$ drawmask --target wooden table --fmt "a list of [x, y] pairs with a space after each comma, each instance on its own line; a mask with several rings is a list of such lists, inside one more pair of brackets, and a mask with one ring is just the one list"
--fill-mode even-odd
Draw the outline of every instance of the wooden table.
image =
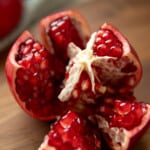
[[[86, 17], [90, 24], [93, 31], [97, 29], [101, 25], [105, 22], [109, 22], [113, 24], [119, 28], [126, 36], [132, 44], [137, 51], [141, 60], [143, 67], [143, 78], [140, 84], [137, 88], [135, 93], [138, 99], [146, 102], [150, 102], [150, 93], [149, 89], [150, 81], [150, 0], [91, 0], [80, 4], [68, 4], [65, 8], [61, 8], [58, 10], [69, 9], [74, 9], [78, 10]], [[42, 141], [44, 136], [49, 130], [49, 123], [36, 120], [32, 118], [25, 114], [15, 102], [8, 88], [5, 77], [4, 72], [4, 65], [8, 50], [6, 50], [0, 53], [0, 115], [0, 150], [36, 150]], [[136, 146], [134, 150], [150, 150], [150, 129]], [[35, 34], [37, 34], [37, 22], [28, 28]]]

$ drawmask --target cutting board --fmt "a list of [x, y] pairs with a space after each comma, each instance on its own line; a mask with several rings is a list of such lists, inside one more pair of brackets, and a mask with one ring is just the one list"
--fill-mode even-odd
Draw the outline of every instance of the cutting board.
[[[138, 53], [142, 63], [143, 67], [143, 78], [141, 82], [136, 89], [135, 95], [136, 95], [138, 99], [146, 102], [150, 102], [150, 87], [149, 89], [150, 81], [150, 50], [149, 52], [150, 44], [150, 8], [150, 0], [128, 0], [124, 1], [118, 0], [91, 0], [89, 1], [83, 1], [79, 3], [69, 4], [64, 7], [59, 8], [58, 10], [71, 9], [75, 9], [81, 12], [87, 19], [93, 31], [97, 29], [105, 22], [109, 22], [113, 24], [119, 28], [129, 40], [132, 44]], [[48, 122], [40, 121], [32, 118], [23, 112], [20, 108], [16, 103], [13, 97], [10, 92], [5, 78], [4, 69], [5, 60], [8, 52], [7, 50], [0, 53], [0, 115], [0, 150], [37, 150], [40, 144], [43, 140], [44, 136], [49, 130], [50, 123]], [[141, 140], [136, 144], [133, 150], [150, 150], [150, 130], [148, 130]], [[28, 27], [28, 28], [34, 35], [38, 37], [38, 22], [35, 23]]]

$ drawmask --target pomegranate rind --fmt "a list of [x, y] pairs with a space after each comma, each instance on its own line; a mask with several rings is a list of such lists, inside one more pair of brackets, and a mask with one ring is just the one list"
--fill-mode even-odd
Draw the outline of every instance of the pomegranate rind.
[[147, 112], [146, 113], [142, 118], [141, 122], [143, 122], [138, 126], [137, 126], [130, 130], [124, 129], [126, 128], [110, 127], [108, 121], [103, 117], [99, 115], [96, 115], [96, 119], [97, 119], [98, 126], [103, 134], [106, 141], [109, 146], [114, 150], [127, 150], [133, 146], [144, 134], [147, 130], [150, 124], [150, 105], [148, 104], [146, 104], [147, 108]]
[[[39, 29], [41, 37], [41, 39], [44, 45], [47, 49], [51, 49], [51, 51], [53, 47], [51, 41], [49, 36], [48, 38], [47, 31], [48, 27], [51, 22], [55, 21], [55, 20], [64, 16], [69, 16], [72, 20], [80, 35], [82, 40], [83, 40], [83, 42], [86, 46], [86, 43], [88, 40], [90, 36], [91, 32], [90, 28], [85, 18], [78, 12], [74, 10], [66, 10], [68, 11], [64, 11], [56, 13], [52, 15], [46, 17], [41, 20], [39, 25]], [[50, 52], [54, 53], [53, 51]]]

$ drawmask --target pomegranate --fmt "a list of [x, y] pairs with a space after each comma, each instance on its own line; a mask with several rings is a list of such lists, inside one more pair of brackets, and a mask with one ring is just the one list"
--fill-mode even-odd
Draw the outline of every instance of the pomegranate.
[[[142, 74], [142, 67], [139, 59], [136, 53], [124, 36], [115, 28], [111, 25], [105, 22], [97, 32], [93, 33], [85, 49], [82, 51], [79, 47], [72, 43], [69, 44], [69, 50], [71, 54], [71, 59], [67, 68], [67, 76], [65, 80], [65, 85], [59, 96], [60, 101], [65, 101], [69, 100], [74, 92], [74, 90], [84, 94], [81, 95], [87, 95], [85, 89], [91, 89], [93, 94], [92, 99], [98, 96], [108, 94], [124, 94], [132, 92], [134, 88], [139, 82], [141, 78]], [[86, 72], [87, 76], [81, 80], [80, 81], [83, 72]], [[78, 88], [78, 84], [83, 84], [84, 88]], [[87, 83], [83, 81], [88, 81]]]
[[149, 127], [150, 123], [150, 105], [140, 102], [132, 102], [129, 100], [123, 101], [119, 99], [105, 98], [105, 100], [98, 106], [96, 114], [97, 122], [99, 127], [103, 134], [106, 141], [110, 147], [111, 149], [118, 150], [126, 150], [130, 148], [134, 145], [145, 132], [148, 127]]
[[50, 149], [61, 150], [78, 150], [76, 149], [85, 150], [100, 150], [101, 148], [100, 138], [97, 132], [93, 127], [90, 122], [89, 122], [80, 116], [79, 116], [75, 113], [71, 111], [69, 111], [66, 115], [62, 117], [55, 123], [51, 126], [51, 130], [50, 131], [45, 137], [44, 142], [43, 142], [38, 150], [46, 150]]
[[93, 33], [90, 39], [90, 29], [84, 18], [78, 12], [69, 10], [50, 15], [40, 21], [39, 27], [41, 39], [41, 43], [34, 38], [28, 31], [23, 32], [21, 36], [16, 41], [10, 50], [6, 62], [5, 68], [7, 80], [11, 90], [16, 100], [23, 110], [36, 119], [47, 120], [51, 120], [56, 119], [66, 113], [68, 113], [59, 119], [56, 123], [52, 125], [51, 130], [45, 138], [39, 150], [57, 149], [66, 150], [78, 149], [85, 150], [90, 150], [107, 149], [101, 142], [101, 133], [105, 141], [111, 149], [118, 150], [127, 150], [139, 139], [149, 126], [150, 118], [150, 105], [138, 102], [133, 94], [135, 88], [141, 80], [142, 74], [142, 67], [139, 59], [135, 51], [124, 36], [114, 27], [108, 23], [104, 23], [97, 32]]
[[14, 28], [16, 27], [20, 20], [22, 15], [22, 0], [0, 0], [0, 27], [1, 31], [0, 29], [0, 38], [3, 38], [13, 31]]

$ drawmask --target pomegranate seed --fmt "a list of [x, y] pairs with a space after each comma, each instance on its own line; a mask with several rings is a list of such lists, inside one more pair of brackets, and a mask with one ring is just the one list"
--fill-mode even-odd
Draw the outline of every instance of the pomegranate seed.
[[123, 52], [122, 50], [122, 46], [121, 42], [117, 39], [117, 37], [112, 33], [113, 32], [107, 29], [101, 29], [97, 34], [97, 36], [93, 47], [94, 51], [94, 54], [98, 56], [107, 56], [116, 57], [120, 58], [121, 57]]

